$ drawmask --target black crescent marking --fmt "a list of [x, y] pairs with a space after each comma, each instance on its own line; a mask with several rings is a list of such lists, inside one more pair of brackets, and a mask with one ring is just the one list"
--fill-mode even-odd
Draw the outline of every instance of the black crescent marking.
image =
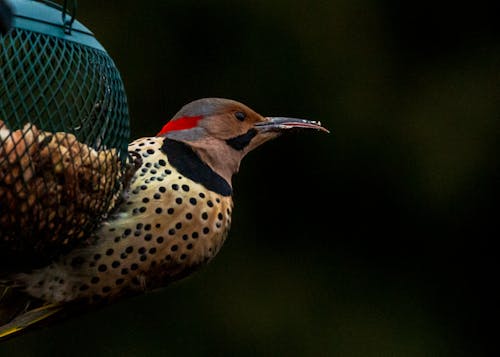
[[209, 190], [224, 196], [231, 196], [232, 192], [232, 188], [226, 180], [212, 170], [208, 165], [204, 163], [192, 149], [187, 145], [181, 142], [165, 138], [161, 150], [166, 154], [171, 165], [182, 175], [196, 182], [201, 184]]

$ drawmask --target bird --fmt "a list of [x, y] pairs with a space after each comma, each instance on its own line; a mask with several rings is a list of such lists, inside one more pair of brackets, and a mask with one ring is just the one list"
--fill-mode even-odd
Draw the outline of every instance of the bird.
[[156, 136], [140, 138], [129, 144], [128, 151], [140, 157], [141, 161], [116, 212], [101, 224], [86, 244], [58, 257], [44, 267], [26, 272], [14, 273], [0, 279], [4, 289], [3, 297], [0, 289], [0, 318], [8, 319], [0, 329], [0, 338], [6, 338], [77, 306], [92, 307], [110, 303], [122, 298], [161, 288], [189, 275], [213, 259], [221, 248], [228, 235], [233, 209], [233, 193], [232, 178], [239, 170], [242, 159], [251, 151], [286, 132], [307, 129], [329, 132], [320, 122], [294, 118], [262, 116], [247, 106], [234, 100], [219, 98], [203, 98], [191, 102], [180, 109], [161, 129]]

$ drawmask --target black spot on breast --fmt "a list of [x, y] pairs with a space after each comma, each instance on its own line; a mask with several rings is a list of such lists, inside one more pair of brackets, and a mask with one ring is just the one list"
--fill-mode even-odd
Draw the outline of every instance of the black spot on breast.
[[99, 264], [98, 271], [101, 272], [105, 272], [107, 270], [107, 266], [105, 264], [101, 264], [100, 266]]
[[116, 279], [115, 283], [117, 284], [115, 285], [120, 285], [124, 283], [124, 279], [122, 278], [118, 278], [119, 279]]

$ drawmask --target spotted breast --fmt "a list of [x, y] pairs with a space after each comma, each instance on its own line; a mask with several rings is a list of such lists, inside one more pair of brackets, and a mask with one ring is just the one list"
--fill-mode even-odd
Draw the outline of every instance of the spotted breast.
[[[84, 297], [96, 302], [128, 293], [161, 287], [188, 274], [214, 257], [220, 249], [229, 231], [233, 204], [231, 195], [207, 189], [202, 183], [193, 181], [171, 165], [169, 154], [165, 155], [166, 139], [159, 137], [138, 139], [129, 145], [129, 150], [142, 156], [142, 165], [132, 180], [128, 196], [112, 225], [104, 224], [98, 232], [95, 245], [76, 250], [50, 265], [29, 289], [30, 294], [51, 302], [62, 302]], [[185, 154], [180, 150], [172, 150], [173, 161], [185, 160]]]

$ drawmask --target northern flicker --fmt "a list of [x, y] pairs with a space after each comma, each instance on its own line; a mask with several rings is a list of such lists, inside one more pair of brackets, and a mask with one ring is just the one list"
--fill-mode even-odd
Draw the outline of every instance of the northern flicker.
[[[228, 99], [208, 98], [194, 101], [183, 107], [161, 130], [156, 136], [137, 139], [129, 145], [129, 151], [140, 155], [142, 162], [134, 176], [117, 213], [102, 224], [93, 236], [92, 242], [58, 258], [44, 268], [10, 275], [3, 280], [5, 288], [4, 301], [0, 300], [0, 315], [10, 320], [0, 328], [0, 337], [8, 336], [72, 305], [91, 305], [113, 301], [118, 298], [162, 287], [189, 274], [212, 259], [220, 249], [229, 231], [233, 207], [231, 178], [239, 169], [242, 158], [253, 149], [291, 129], [314, 129], [328, 132], [319, 122], [280, 117], [264, 117], [242, 104]], [[21, 310], [13, 311], [12, 305]]]

